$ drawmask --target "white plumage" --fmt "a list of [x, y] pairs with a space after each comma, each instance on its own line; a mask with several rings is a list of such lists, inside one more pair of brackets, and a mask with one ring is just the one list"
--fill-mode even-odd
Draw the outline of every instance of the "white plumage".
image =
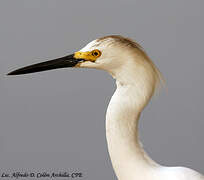
[[117, 89], [112, 97], [107, 110], [106, 119], [106, 134], [109, 152], [114, 170], [119, 180], [204, 180], [204, 176], [195, 171], [188, 168], [180, 167], [165, 167], [158, 164], [151, 159], [144, 151], [138, 137], [138, 123], [141, 112], [148, 103], [157, 88], [160, 84], [162, 77], [159, 71], [141, 47], [135, 42], [121, 36], [107, 36], [91, 42], [78, 52], [73, 55], [65, 56], [65, 57], [39, 64], [29, 66], [9, 73], [9, 75], [13, 75], [36, 72], [41, 71], [65, 67], [92, 68], [101, 69], [106, 71], [111, 74], [116, 81]]
[[102, 53], [101, 57], [98, 58], [95, 63], [89, 62], [85, 62], [81, 64], [81, 67], [88, 67], [102, 69], [108, 72], [116, 79], [117, 89], [112, 97], [107, 110], [106, 119], [106, 133], [109, 151], [114, 170], [119, 180], [204, 180], [203, 176], [195, 171], [184, 167], [163, 167], [152, 160], [144, 151], [138, 139], [138, 122], [140, 114], [149, 101], [159, 84], [162, 77], [160, 73], [153, 63], [139, 45], [129, 39], [118, 36], [109, 36], [91, 42], [80, 51], [91, 51], [94, 49], [99, 49]]

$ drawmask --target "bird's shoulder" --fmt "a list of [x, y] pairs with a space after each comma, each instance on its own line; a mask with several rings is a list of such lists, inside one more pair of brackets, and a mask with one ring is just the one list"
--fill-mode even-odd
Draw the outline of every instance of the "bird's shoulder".
[[204, 180], [204, 176], [196, 171], [192, 169], [184, 167], [162, 167], [161, 171], [164, 175], [169, 177], [169, 179], [176, 180]]

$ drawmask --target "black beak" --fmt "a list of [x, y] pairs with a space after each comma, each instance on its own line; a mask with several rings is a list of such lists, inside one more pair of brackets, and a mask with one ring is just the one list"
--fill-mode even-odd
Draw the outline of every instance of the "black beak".
[[48, 61], [24, 67], [13, 71], [7, 74], [10, 75], [16, 75], [32, 73], [37, 72], [60, 68], [73, 67], [79, 63], [81, 61], [83, 61], [83, 59], [76, 59], [74, 58], [74, 54], [73, 54], [63, 57]]

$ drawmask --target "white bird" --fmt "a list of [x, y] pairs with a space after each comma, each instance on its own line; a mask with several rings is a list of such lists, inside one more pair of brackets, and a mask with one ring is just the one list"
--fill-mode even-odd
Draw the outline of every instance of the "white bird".
[[86, 68], [93, 68], [105, 70], [116, 80], [117, 88], [108, 106], [106, 117], [106, 135], [110, 157], [116, 174], [119, 180], [204, 180], [204, 176], [191, 169], [183, 167], [166, 167], [160, 165], [151, 159], [143, 149], [138, 137], [138, 123], [140, 115], [144, 108], [148, 103], [159, 85], [162, 77], [159, 71], [139, 44], [129, 39], [121, 36], [114, 35], [97, 39], [91, 42], [79, 51], [71, 55], [45, 62], [25, 67], [14, 71], [7, 75], [15, 75], [42, 71], [52, 69], [69, 67]]

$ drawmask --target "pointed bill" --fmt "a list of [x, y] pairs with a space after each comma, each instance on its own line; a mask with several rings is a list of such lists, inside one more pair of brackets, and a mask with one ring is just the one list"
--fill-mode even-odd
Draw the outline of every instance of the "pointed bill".
[[72, 67], [76, 66], [79, 62], [83, 61], [83, 59], [76, 59], [74, 56], [74, 54], [73, 54], [63, 57], [48, 61], [24, 67], [13, 71], [7, 74], [10, 75], [18, 75], [32, 73], [44, 71], [55, 69], [62, 68]]

